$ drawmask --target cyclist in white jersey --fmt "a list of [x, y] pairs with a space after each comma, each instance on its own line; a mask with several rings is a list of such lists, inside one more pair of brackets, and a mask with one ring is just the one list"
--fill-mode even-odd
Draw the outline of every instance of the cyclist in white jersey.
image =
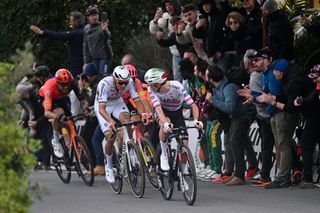
[[115, 182], [113, 171], [112, 159], [113, 147], [115, 137], [114, 137], [116, 130], [116, 123], [113, 118], [118, 119], [121, 123], [125, 123], [130, 121], [130, 116], [129, 111], [127, 107], [122, 98], [122, 95], [128, 91], [133, 99], [137, 107], [138, 112], [141, 114], [144, 120], [147, 116], [144, 112], [144, 108], [142, 103], [139, 98], [138, 94], [135, 89], [133, 81], [130, 77], [130, 73], [125, 67], [121, 66], [117, 66], [114, 70], [112, 76], [104, 77], [99, 83], [97, 87], [96, 98], [94, 106], [94, 109], [102, 131], [104, 134], [105, 138], [103, 142], [103, 148], [106, 159], [105, 172], [106, 170], [106, 180], [111, 183]]
[[[190, 95], [186, 91], [181, 83], [177, 81], [167, 81], [168, 74], [164, 70], [157, 68], [152, 68], [147, 71], [145, 75], [145, 82], [149, 85], [148, 90], [151, 98], [152, 104], [156, 112], [155, 115], [160, 127], [159, 136], [161, 148], [160, 164], [160, 168], [164, 171], [168, 171], [170, 169], [168, 161], [167, 143], [165, 141], [165, 134], [172, 131], [173, 126], [178, 127], [185, 127], [184, 118], [182, 112], [182, 105], [184, 101], [190, 106], [194, 120], [194, 123], [197, 128], [203, 128], [203, 125], [201, 121], [198, 121], [199, 115], [199, 110], [197, 106], [194, 102]], [[187, 145], [188, 141], [184, 139], [184, 143]]]

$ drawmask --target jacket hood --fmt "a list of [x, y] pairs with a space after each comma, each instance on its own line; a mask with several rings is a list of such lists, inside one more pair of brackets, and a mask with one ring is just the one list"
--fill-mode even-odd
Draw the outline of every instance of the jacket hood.
[[[215, 0], [201, 0], [199, 4], [198, 5], [198, 9], [201, 14], [206, 15], [212, 15], [216, 9], [216, 4]], [[202, 6], [206, 3], [210, 3], [214, 6], [213, 7], [210, 14], [206, 14], [203, 9]]]
[[162, 0], [161, 5], [161, 6], [163, 10], [163, 11], [168, 12], [165, 7], [166, 2], [167, 3], [171, 3], [174, 7], [174, 12], [173, 16], [180, 16], [181, 14], [181, 6], [178, 0]]

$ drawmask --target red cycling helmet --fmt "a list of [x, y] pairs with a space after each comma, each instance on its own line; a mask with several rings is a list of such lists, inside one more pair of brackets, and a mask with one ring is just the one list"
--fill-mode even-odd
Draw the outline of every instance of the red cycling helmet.
[[123, 66], [130, 72], [130, 77], [132, 78], [136, 78], [137, 76], [137, 69], [132, 65], [128, 64]]
[[60, 69], [56, 72], [55, 77], [57, 80], [59, 84], [69, 84], [71, 83], [73, 78], [72, 77], [71, 73], [66, 69]]

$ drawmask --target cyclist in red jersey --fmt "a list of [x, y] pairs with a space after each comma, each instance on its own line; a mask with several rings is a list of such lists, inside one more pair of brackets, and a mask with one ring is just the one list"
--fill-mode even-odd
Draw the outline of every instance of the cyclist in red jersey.
[[[54, 78], [47, 80], [44, 85], [40, 88], [39, 93], [43, 100], [44, 114], [45, 117], [53, 121], [51, 121], [53, 129], [53, 136], [52, 145], [54, 153], [56, 157], [61, 158], [63, 154], [59, 140], [60, 135], [59, 130], [59, 122], [65, 119], [65, 116], [71, 116], [70, 110], [67, 104], [68, 102], [68, 94], [73, 90], [81, 102], [83, 99], [80, 94], [79, 90], [76, 83], [73, 79], [71, 73], [66, 69], [59, 69], [56, 73]], [[82, 107], [85, 103], [81, 103]]]

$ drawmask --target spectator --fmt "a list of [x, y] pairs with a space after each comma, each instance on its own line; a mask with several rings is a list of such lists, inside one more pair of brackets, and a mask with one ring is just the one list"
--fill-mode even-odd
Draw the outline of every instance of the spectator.
[[72, 30], [67, 32], [58, 32], [47, 30], [43, 30], [38, 27], [34, 25], [31, 26], [31, 30], [38, 35], [52, 39], [62, 40], [68, 42], [69, 62], [68, 66], [74, 78], [82, 72], [83, 60], [83, 32], [84, 34], [83, 28], [85, 23], [83, 14], [75, 11], [70, 13], [69, 24]]
[[216, 5], [215, 0], [201, 0], [198, 6], [199, 10], [202, 15], [196, 25], [196, 29], [194, 32], [194, 36], [198, 38], [203, 38], [203, 47], [208, 57], [216, 61], [220, 59], [222, 55], [221, 51], [220, 46], [224, 38], [224, 34], [223, 30], [225, 17], [221, 11]]
[[315, 35], [315, 38], [320, 39], [320, 26], [318, 25], [313, 24], [306, 16], [301, 16], [299, 20], [300, 25], [306, 29], [307, 31], [308, 32], [309, 32], [314, 35]]
[[85, 15], [89, 23], [85, 26], [84, 31], [83, 55], [84, 57], [84, 67], [89, 63], [95, 64], [98, 69], [101, 73], [109, 73], [111, 70], [111, 61], [113, 54], [111, 43], [111, 34], [109, 30], [109, 19], [104, 20], [101, 22], [99, 22], [99, 11], [96, 5], [92, 5], [87, 8]]
[[285, 59], [289, 61], [294, 59], [293, 43], [294, 39], [294, 34], [289, 22], [288, 17], [284, 9], [278, 9], [278, 3], [274, 0], [267, 0], [263, 5], [262, 10], [263, 8], [263, 16], [267, 19], [266, 26], [267, 35], [266, 38], [266, 42], [268, 47], [271, 51], [273, 55], [273, 60], [281, 59]]
[[230, 136], [230, 142], [232, 154], [235, 166], [234, 176], [225, 184], [228, 186], [241, 185], [245, 185], [245, 167], [244, 154], [247, 142], [250, 141], [249, 136], [250, 119], [254, 116], [255, 110], [254, 108], [248, 105], [244, 105], [241, 100], [237, 93], [239, 89], [237, 85], [230, 82], [224, 78], [223, 72], [220, 68], [210, 64], [206, 73], [206, 77], [208, 82], [214, 86], [212, 102], [213, 106], [226, 113], [231, 117], [231, 123], [229, 132]]
[[[92, 156], [94, 156], [95, 162], [94, 175], [105, 175], [104, 160], [104, 156], [102, 148], [102, 143], [104, 136], [98, 123], [96, 116], [92, 115], [91, 117], [86, 119], [86, 123], [82, 132], [82, 136], [85, 140], [88, 145], [89, 150], [92, 152]], [[89, 63], [85, 68], [82, 77], [81, 75], [80, 87], [83, 91], [85, 98], [89, 105], [91, 108], [94, 104], [96, 94], [97, 86], [100, 81], [103, 77], [97, 68], [93, 63]]]
[[[313, 80], [313, 83], [306, 81], [307, 85], [303, 88], [304, 92], [303, 96], [295, 98], [294, 104], [297, 108], [301, 106], [301, 112], [305, 119], [305, 126], [302, 132], [300, 143], [302, 148], [303, 168], [303, 172], [304, 182], [301, 183], [300, 188], [313, 188], [313, 155], [316, 144], [320, 144], [320, 110], [320, 100], [319, 96], [320, 86], [320, 65], [318, 64], [311, 69], [308, 77]], [[311, 85], [311, 90], [309, 89]]]
[[[172, 25], [169, 24], [173, 16], [180, 16], [181, 14], [181, 7], [178, 0], [162, 0], [162, 7], [157, 8], [157, 10], [155, 14], [154, 19], [150, 21], [149, 26], [149, 31], [153, 34], [155, 34], [157, 38], [166, 38], [173, 32]], [[175, 44], [169, 47], [169, 48], [172, 55], [172, 68], [173, 72], [174, 80], [182, 81], [181, 74], [180, 76], [178, 65], [181, 59], [179, 52]]]
[[262, 85], [262, 81], [263, 75], [261, 72], [257, 72], [255, 68], [252, 64], [252, 58], [256, 51], [251, 49], [246, 51], [246, 53], [244, 57], [244, 61], [245, 69], [251, 73], [250, 78], [249, 87], [250, 89], [246, 88], [239, 90], [238, 94], [247, 98], [247, 103], [254, 103], [257, 111], [256, 120], [259, 127], [259, 132], [261, 140], [261, 156], [262, 165], [260, 173], [260, 179], [256, 182], [252, 184], [253, 186], [262, 187], [266, 185], [271, 182], [270, 174], [273, 164], [272, 160], [274, 143], [275, 143], [270, 123], [270, 114], [266, 112], [265, 106], [257, 102], [258, 101], [253, 102], [255, 97], [258, 96], [255, 94], [262, 94], [263, 89]]
[[186, 23], [183, 22], [179, 22], [178, 29], [176, 35], [176, 39], [178, 43], [183, 44], [192, 43], [195, 50], [198, 56], [209, 63], [211, 63], [211, 62], [207, 56], [207, 55], [203, 48], [203, 43], [202, 38], [198, 38], [194, 37], [193, 32], [196, 26], [198, 14], [194, 5], [190, 4], [187, 5], [183, 7], [183, 15]]
[[[292, 98], [299, 94], [299, 90], [300, 86], [296, 89], [288, 85], [287, 78], [280, 80], [283, 76], [277, 72], [284, 72], [288, 66], [288, 62], [285, 60], [276, 61], [272, 66], [270, 53], [265, 50], [257, 52], [254, 56], [254, 60], [253, 64], [259, 72], [264, 72], [263, 81], [263, 87], [264, 93], [256, 98], [260, 103], [266, 103], [267, 105], [266, 110], [270, 113], [271, 117], [270, 124], [271, 122], [272, 131], [275, 139], [275, 143], [279, 150], [280, 156], [279, 161], [279, 168], [274, 181], [264, 187], [267, 189], [274, 188], [286, 188], [291, 186], [290, 174], [292, 163], [292, 152], [291, 144], [294, 131], [298, 121], [298, 114], [292, 111], [293, 100], [290, 104]], [[283, 108], [286, 104], [286, 109]], [[272, 73], [275, 72], [275, 75]]]

